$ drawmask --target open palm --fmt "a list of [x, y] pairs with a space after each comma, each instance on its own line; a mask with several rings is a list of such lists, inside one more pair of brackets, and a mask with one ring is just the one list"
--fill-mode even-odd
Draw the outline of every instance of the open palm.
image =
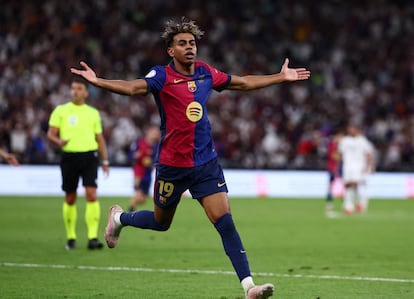
[[290, 59], [286, 58], [283, 65], [282, 64], [281, 73], [285, 76], [285, 80], [288, 81], [307, 80], [310, 76], [310, 71], [305, 68], [289, 68], [288, 64]]

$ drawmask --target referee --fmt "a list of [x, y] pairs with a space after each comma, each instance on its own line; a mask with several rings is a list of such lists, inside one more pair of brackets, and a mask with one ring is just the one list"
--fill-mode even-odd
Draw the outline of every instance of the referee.
[[82, 177], [82, 182], [85, 189], [86, 204], [85, 217], [88, 233], [88, 249], [100, 249], [104, 246], [98, 239], [98, 231], [100, 216], [100, 206], [97, 200], [97, 175], [99, 164], [99, 158], [101, 158], [103, 170], [106, 176], [109, 174], [109, 162], [107, 156], [106, 144], [102, 132], [102, 127], [100, 115], [98, 110], [86, 104], [85, 101], [88, 96], [88, 83], [80, 78], [73, 78], [70, 91], [72, 101], [58, 106], [52, 112], [49, 120], [48, 139], [62, 149], [62, 155], [60, 165], [62, 177], [62, 188], [65, 193], [65, 200], [63, 204], [63, 216], [67, 237], [66, 250], [73, 250], [76, 246], [76, 229], [77, 211], [76, 207], [77, 189], [80, 177]]

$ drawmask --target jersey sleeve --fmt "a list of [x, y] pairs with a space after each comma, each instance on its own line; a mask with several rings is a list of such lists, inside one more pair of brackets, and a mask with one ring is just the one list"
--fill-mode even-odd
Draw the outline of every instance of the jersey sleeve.
[[96, 112], [96, 119], [94, 127], [94, 133], [97, 135], [102, 133], [103, 131], [102, 127], [102, 123], [99, 111], [97, 109]]
[[225, 89], [230, 82], [231, 78], [231, 76], [230, 75], [215, 68], [210, 65], [207, 64], [207, 66], [210, 72], [211, 72], [213, 83], [213, 89], [220, 92], [221, 91]]
[[61, 122], [60, 106], [57, 106], [52, 112], [49, 119], [49, 126], [53, 127], [60, 128]]
[[145, 77], [144, 79], [147, 83], [147, 92], [152, 93], [158, 93], [163, 87], [166, 79], [166, 75], [165, 68], [161, 66], [154, 66], [148, 73]]

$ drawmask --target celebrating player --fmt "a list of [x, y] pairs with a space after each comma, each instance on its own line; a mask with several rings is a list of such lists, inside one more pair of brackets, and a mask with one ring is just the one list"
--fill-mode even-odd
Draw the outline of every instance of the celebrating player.
[[310, 76], [310, 72], [304, 68], [289, 68], [287, 58], [278, 74], [265, 75], [243, 76], [230, 75], [218, 70], [204, 62], [196, 60], [197, 52], [197, 40], [204, 34], [193, 21], [183, 18], [179, 22], [172, 20], [166, 22], [162, 37], [166, 42], [168, 55], [173, 59], [167, 66], [154, 66], [144, 78], [130, 81], [104, 79], [97, 77], [95, 73], [85, 62], [81, 62], [82, 70], [71, 68], [72, 72], [83, 77], [96, 86], [119, 94], [132, 95], [152, 93], [158, 106], [161, 119], [161, 138], [156, 166], [156, 177], [154, 193], [154, 211], [144, 210], [137, 212], [125, 212], [117, 205], [111, 207], [105, 234], [107, 245], [111, 248], [116, 247], [122, 227], [133, 226], [138, 228], [165, 231], [169, 229], [183, 192], [188, 189], [193, 197], [199, 201], [209, 219], [220, 235], [226, 253], [231, 261], [241, 283], [247, 298], [269, 298], [273, 293], [274, 287], [271, 283], [255, 286], [250, 271], [246, 253], [234, 224], [227, 195], [228, 190], [222, 169], [218, 162], [211, 135], [211, 128], [207, 115], [206, 103], [212, 90], [221, 91], [225, 89], [236, 90], [253, 90], [288, 81], [307, 80]]

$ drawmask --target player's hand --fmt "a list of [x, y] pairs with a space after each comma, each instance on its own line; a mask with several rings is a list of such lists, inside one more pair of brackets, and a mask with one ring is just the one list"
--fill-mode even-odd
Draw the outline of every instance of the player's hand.
[[9, 154], [9, 153], [5, 156], [5, 160], [8, 161], [6, 162], [13, 166], [19, 166], [19, 163], [14, 154]]
[[279, 72], [285, 76], [285, 81], [289, 81], [306, 80], [310, 77], [310, 71], [305, 68], [289, 68], [288, 64], [290, 59], [286, 58], [283, 65], [282, 64], [281, 72]]
[[85, 62], [81, 61], [80, 64], [83, 68], [83, 70], [76, 69], [74, 68], [70, 68], [70, 71], [74, 74], [81, 76], [85, 79], [91, 83], [93, 83], [97, 82], [97, 78], [96, 74]]
[[109, 169], [109, 165], [102, 165], [102, 168], [104, 173], [104, 177], [105, 179], [109, 177], [109, 171], [110, 173]]
[[67, 140], [59, 139], [58, 144], [60, 148], [61, 146], [61, 148], [65, 146], [69, 141]]

